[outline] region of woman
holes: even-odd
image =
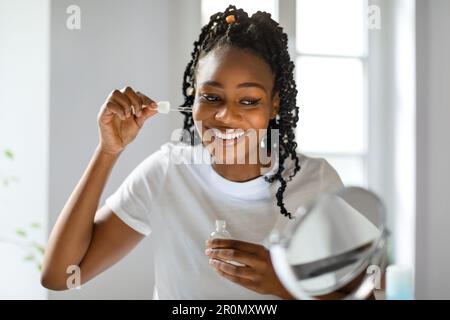
[[[67,266],[72,265],[80,266],[82,283],[90,280],[126,255],[148,234],[153,233],[155,269],[159,297],[163,299],[267,299],[293,298],[276,277],[265,242],[273,227],[281,227],[291,222],[297,208],[305,204],[326,189],[342,185],[339,176],[325,160],[306,157],[296,152],[295,129],[298,120],[297,93],[293,72],[294,66],[288,54],[287,36],[269,14],[260,11],[249,17],[243,10],[230,6],[224,11],[211,16],[209,23],[203,27],[184,75],[183,92],[185,98],[184,129],[190,133],[183,138],[199,138],[199,143],[167,143],[146,159],[130,174],[117,191],[106,200],[106,204],[98,210],[98,202],[112,168],[126,146],[132,142],[147,119],[155,115],[156,102],[130,87],[112,92],[98,114],[99,144],[86,170],[62,211],[51,234],[44,259],[42,281],[45,287],[55,290],[66,290]],[[215,239],[205,243],[214,227],[215,220],[225,220],[233,240]],[[269,157],[261,157],[263,148]],[[228,263],[231,259],[239,264]]]

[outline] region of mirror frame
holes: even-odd
[[[386,225],[387,217],[385,206],[379,197],[371,191],[360,187],[351,186],[327,191],[321,194],[313,201],[308,205],[304,207],[300,207],[297,211],[298,220],[289,225],[283,230],[274,230],[271,234],[269,240],[272,263],[276,272],[282,283],[289,292],[299,299],[310,300],[316,299],[300,288],[297,284],[298,281],[288,261],[287,250],[291,242],[292,236],[299,226],[319,203],[326,200],[332,196],[342,197],[348,193],[356,191],[359,192],[370,193],[374,198],[378,208],[380,223],[379,227],[380,233],[379,237],[370,247],[355,269],[350,272],[340,279],[332,286],[323,289],[323,294],[335,291],[345,286],[366,270],[365,276],[356,290],[342,299],[364,299],[368,297],[375,288],[376,273],[368,274],[367,269],[370,265],[376,265],[383,271],[386,266],[386,256],[384,250],[389,233]],[[319,290],[317,296],[321,295]]]

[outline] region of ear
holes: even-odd
[[[271,120],[276,118],[277,113],[278,114],[280,106],[280,102],[279,93],[278,90],[274,95],[273,99],[272,100],[272,104],[270,118]]]

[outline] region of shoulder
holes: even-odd
[[[134,170],[133,174],[138,175],[142,177],[150,175],[159,174],[165,175],[168,169],[171,157],[174,152],[179,152],[176,145],[172,142],[167,142],[160,146],[160,148],[153,152],[148,155]]]
[[[135,185],[151,185],[155,184],[161,187],[166,180],[169,173],[173,171],[169,168],[175,161],[183,162],[187,152],[191,147],[188,145],[184,145],[172,142],[167,142],[162,145],[155,151],[151,153],[138,164],[126,179],[126,182]]]
[[[143,162],[149,165],[156,162],[163,163],[167,164],[172,161],[182,160],[189,157],[193,151],[193,147],[184,143],[170,142],[166,142],[157,150],[149,155]]]
[[[307,184],[311,186],[318,191],[323,191],[329,188],[335,187],[337,188],[343,186],[342,181],[338,173],[335,169],[326,159],[319,157],[314,157],[308,156],[302,153],[297,153],[297,155],[301,169],[297,174],[298,175],[298,179],[302,181],[302,184]]]
[[[156,151],[151,154],[145,159],[142,162],[139,166],[141,170],[150,171],[156,169],[166,171],[172,165],[197,163],[197,161],[201,161],[200,157],[204,157],[202,148],[197,145],[195,146],[180,142],[174,142],[170,141],[165,143]]]
[[[340,182],[340,177],[335,169],[325,158],[317,157],[313,157],[298,153],[298,155],[301,164],[303,164],[306,173],[312,174],[313,173],[320,175],[323,179],[328,180],[339,180]]]

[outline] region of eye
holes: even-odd
[[[246,106],[254,106],[259,104],[257,103],[259,103],[261,99],[243,99],[239,102],[242,104]]]
[[[207,102],[214,103],[220,102],[220,100],[221,100],[219,96],[211,94],[200,94],[201,101],[202,100],[203,100]]]

